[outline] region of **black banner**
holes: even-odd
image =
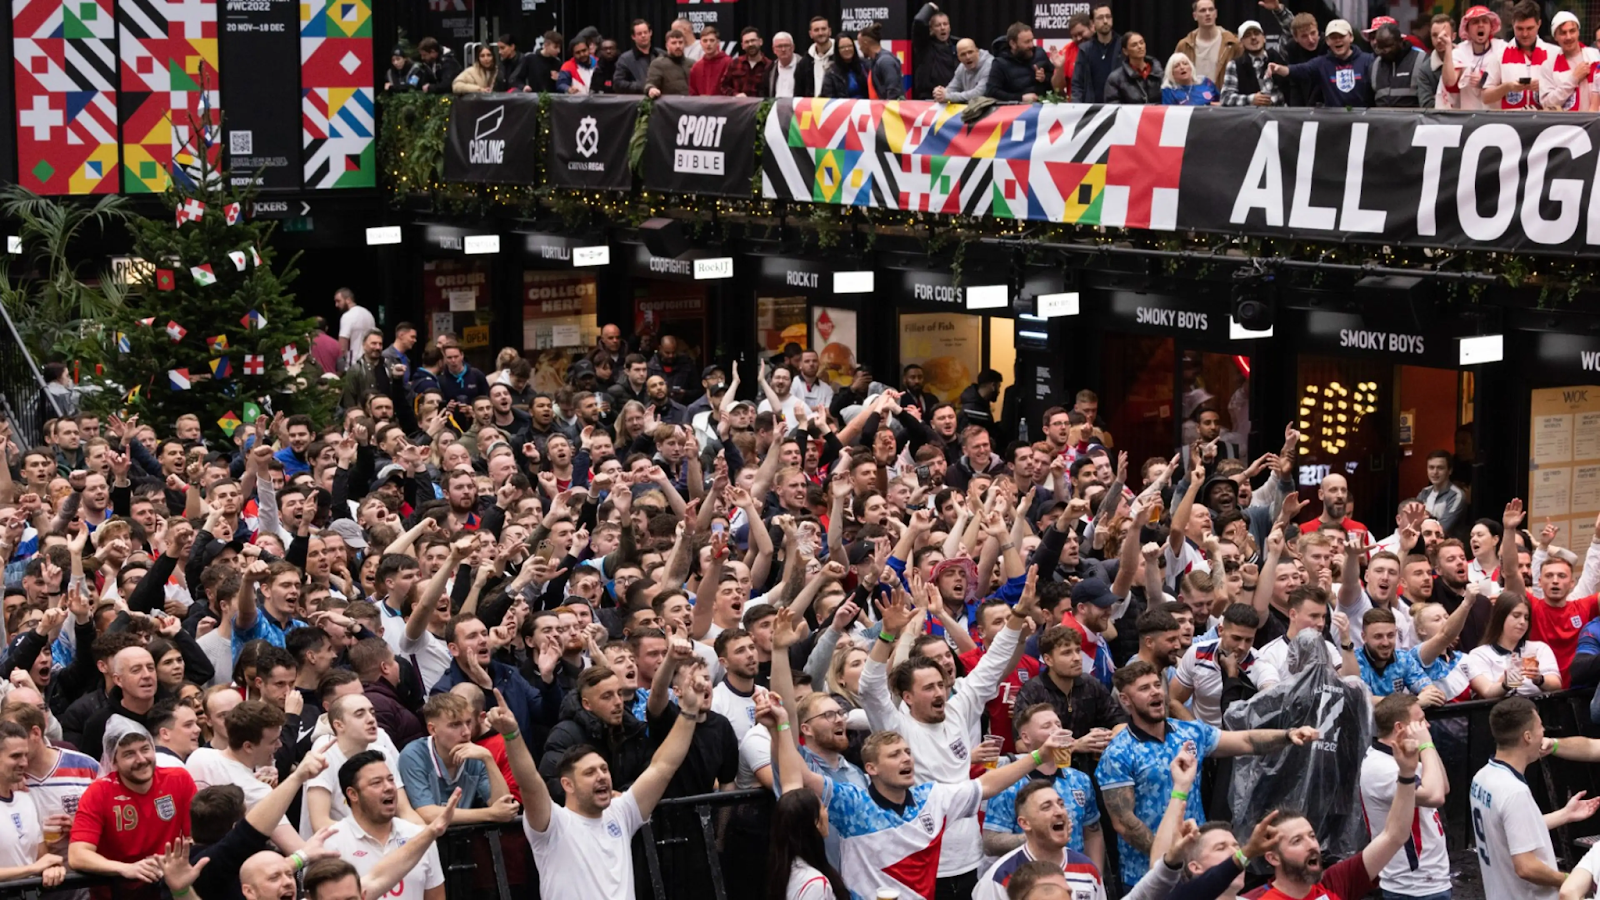
[[[1199,298],[1118,290],[1109,292],[1107,300],[1108,326],[1119,330],[1154,333],[1170,336],[1182,336],[1227,340],[1229,335],[1229,313],[1226,305],[1220,301],[1209,302]]]
[[[859,31],[875,23],[880,26],[883,47],[898,59],[902,68],[904,89],[908,98],[912,91],[912,44],[910,38],[910,23],[906,13],[906,3],[887,0],[845,0],[840,9],[838,35],[848,35],[853,39]],[[983,47],[988,41],[983,38],[979,43]]]
[[[1074,15],[1082,14],[1088,17],[1091,13],[1091,0],[1032,0],[1032,30],[1038,46],[1042,47],[1056,66],[1062,65],[1066,46],[1070,43],[1069,22]]]
[[[750,198],[754,171],[755,117],[761,100],[753,98],[695,97],[670,97],[658,98],[651,113],[644,164],[644,187],[652,191]]]
[[[1500,115],[1368,111],[1352,114],[1292,110],[1236,114],[1226,110],[1204,110],[1189,121],[1177,218],[1178,228],[1261,234],[1299,238],[1485,249],[1574,253],[1600,245],[1600,209],[1596,209],[1596,159],[1600,154],[1600,119],[1563,113]]]
[[[220,56],[221,96],[224,144],[230,176],[236,186],[252,184],[267,190],[298,190],[304,185],[301,164],[301,95],[298,67],[287,68],[289,61],[300,59],[299,16],[297,0],[222,0],[220,13]]]
[[[536,148],[539,97],[535,94],[458,95],[452,106],[448,128],[444,175],[451,181],[484,183],[539,184]]]
[[[694,34],[692,40],[696,40],[705,26],[712,25],[715,29],[724,52],[736,57],[740,52],[739,25],[735,16],[737,6],[734,0],[723,2],[687,2],[680,0],[675,11],[677,17],[690,21]],[[664,32],[657,39],[664,42]]]
[[[549,118],[550,135],[548,164],[549,182],[553,185],[593,189],[626,190],[632,188],[632,174],[628,167],[628,150],[638,117],[639,103],[638,97],[599,95],[577,98],[552,97]]]

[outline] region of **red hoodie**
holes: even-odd
[[[721,94],[720,88],[723,77],[733,59],[719,48],[714,56],[703,56],[692,68],[688,77],[691,96],[716,96]]]

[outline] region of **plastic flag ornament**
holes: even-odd
[[[173,390],[186,391],[190,389],[191,385],[189,372],[187,368],[176,369],[168,370],[169,384]]]
[[[173,320],[170,320],[165,327],[166,332],[174,343],[180,342],[187,333],[187,330]]]
[[[256,310],[253,309],[240,318],[240,323],[247,329],[262,329],[266,327],[267,323],[266,317]]]
[[[262,408],[255,403],[247,400],[242,406],[243,416],[246,421],[254,422],[262,416]]]
[[[170,291],[175,289],[175,271],[170,269],[156,269],[156,285],[159,291]]]
[[[231,225],[237,224],[241,217],[241,204],[237,202],[224,205],[224,212],[226,224]]]
[[[298,360],[298,352],[295,344],[288,344],[282,350],[282,356],[285,366],[293,366]]]
[[[215,379],[222,380],[231,377],[231,364],[228,356],[223,356],[210,360],[208,364]]]
[[[153,326],[155,319],[154,317],[139,319],[137,324],[147,327]]]
[[[126,354],[131,353],[131,342],[128,334],[121,332],[116,332],[116,339],[119,353]]]
[[[135,403],[139,398],[143,386],[135,385],[124,397],[124,405]]]
[[[259,355],[245,354],[243,364],[243,374],[248,375],[255,375],[259,376],[264,374],[264,356]]]
[[[244,253],[240,251],[229,251],[228,256],[238,271],[244,271],[246,267],[246,257]]]
[[[208,263],[190,268],[191,273],[197,282],[203,286],[208,286],[216,283],[217,279],[214,273],[211,265]]]
[[[229,350],[229,344],[226,335],[217,335],[212,337],[207,337],[206,341],[208,348],[211,352],[221,352]]]
[[[227,437],[232,437],[236,429],[243,423],[234,411],[229,411],[216,421]]]
[[[258,267],[262,266],[262,259],[257,251],[255,247],[251,246],[250,252],[254,265]]]
[[[206,208],[205,202],[190,197],[177,207],[176,216],[176,226],[179,227],[186,222],[201,222]]]

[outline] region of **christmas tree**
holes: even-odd
[[[327,422],[339,398],[338,382],[324,379],[309,354],[315,321],[302,313],[286,286],[296,275],[293,257],[280,264],[269,244],[275,225],[247,218],[256,189],[235,187],[217,165],[215,126],[188,129],[206,149],[190,154],[184,171],[174,171],[164,195],[168,216],[136,219],[130,224],[139,271],[123,306],[103,323],[99,373],[91,379],[100,389],[97,405],[106,410],[137,415],[164,435],[180,415],[195,413],[208,440],[231,438],[236,428],[263,413],[308,414],[318,423]]]

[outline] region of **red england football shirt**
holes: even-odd
[[[71,833],[71,841],[92,844],[99,855],[116,862],[133,862],[162,852],[166,844],[190,833],[190,808],[197,791],[194,780],[185,769],[156,767],[150,789],[142,794],[126,788],[114,771],[92,783],[80,798]],[[114,890],[119,900],[158,896],[159,886],[125,881]],[[94,887],[94,900],[111,900],[114,891],[110,887]]]

